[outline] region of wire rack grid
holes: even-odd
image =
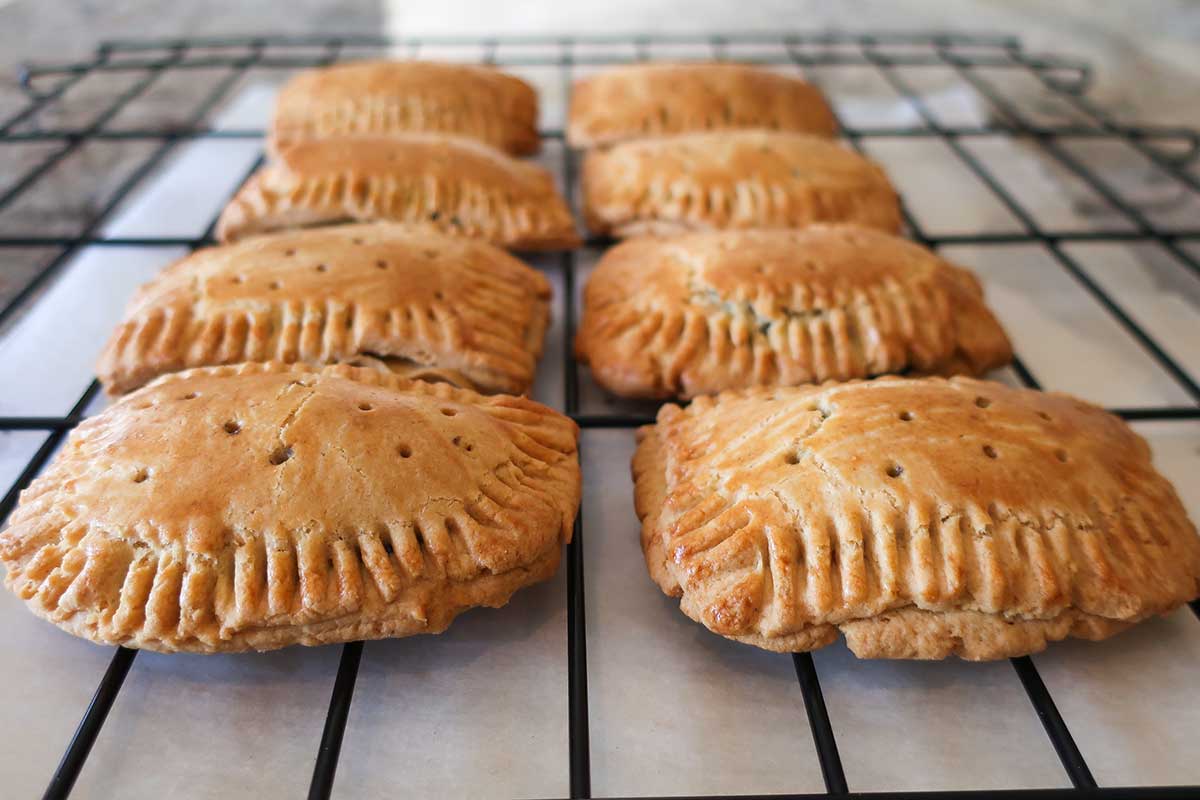
[[[114,140],[144,142],[148,153],[77,233],[45,236],[32,231],[0,234],[0,249],[44,247],[58,251],[0,309],[0,327],[37,302],[41,290],[84,247],[180,246],[193,249],[211,243],[212,223],[200,238],[107,236],[103,226],[113,212],[184,141],[195,139],[256,139],[264,131],[215,129],[206,122],[251,68],[292,69],[329,64],[375,48],[416,57],[434,48],[467,49],[475,60],[513,67],[541,66],[556,69],[566,99],[578,69],[652,58],[657,48],[702,49],[711,59],[733,58],[798,69],[820,82],[820,74],[845,66],[870,70],[907,103],[915,119],[900,125],[859,126],[842,119],[842,133],[852,146],[865,150],[873,138],[941,141],[1019,223],[1016,231],[930,232],[906,209],[909,236],[930,247],[1034,244],[1042,247],[1068,276],[1079,284],[1180,388],[1187,402],[1111,409],[1127,420],[1200,420],[1200,386],[1189,372],[1071,252],[1071,244],[1119,242],[1157,245],[1191,274],[1200,277],[1200,264],[1189,245],[1200,242],[1200,228],[1163,225],[1063,144],[1066,139],[1123,142],[1188,192],[1200,191],[1200,181],[1189,167],[1200,148],[1200,134],[1193,130],[1119,123],[1085,96],[1092,74],[1087,64],[1064,57],[1029,55],[1012,36],[951,34],[778,33],[731,36],[514,37],[482,40],[448,37],[390,41],[374,37],[269,37],[109,42],[85,62],[29,67],[20,76],[29,102],[0,123],[0,144],[41,143],[48,147],[40,162],[0,190],[0,213],[16,202],[59,164],[89,142]],[[1000,136],[1022,141],[1083,184],[1111,207],[1114,223],[1082,230],[1048,228],[967,143],[976,138]],[[1100,788],[1031,658],[1022,657],[1011,663],[1073,788],[936,792],[883,792],[871,797],[1045,798],[1157,798],[1198,796],[1200,786]],[[581,514],[566,556],[570,797],[591,797],[587,644]],[[227,72],[177,126],[112,129],[109,123],[168,74],[220,67]],[[68,797],[137,656],[134,650],[117,648],[43,796]],[[330,797],[362,654],[362,642],[344,645],[314,762],[309,798]],[[556,256],[565,292],[563,405],[583,428],[631,428],[652,420],[648,409],[586,414],[582,409],[579,371],[572,357],[578,252]],[[803,652],[792,657],[827,794],[853,797],[813,657]],[[8,517],[22,488],[42,469],[69,430],[79,423],[99,389],[94,380],[66,415],[0,417],[0,432],[39,431],[48,435],[0,501],[0,521]],[[993,115],[986,124],[948,125],[910,81],[910,68],[947,69],[986,100]],[[131,85],[107,98],[103,108],[86,126],[57,128],[38,124],[39,115],[62,104],[74,86],[99,72],[135,75]],[[992,69],[1028,75],[1073,112],[1074,122],[1046,124],[984,74]],[[563,146],[562,170],[570,197],[575,197],[576,156]],[[1013,367],[1020,384],[1041,388],[1033,373],[1019,356]],[[561,128],[541,131],[544,140],[564,140]],[[592,238],[586,248],[601,249],[608,242]]]

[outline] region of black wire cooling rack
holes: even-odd
[[[1200,229],[1164,228],[1112,183],[1063,146],[1064,138],[1118,141],[1135,150],[1188,193],[1200,190],[1191,162],[1200,150],[1200,133],[1188,129],[1122,125],[1085,96],[1092,75],[1088,64],[1058,56],[1034,56],[1024,51],[1016,38],[990,34],[772,34],[729,36],[633,36],[382,39],[378,37],[263,37],[109,42],[85,62],[29,67],[20,76],[29,103],[0,124],[0,144],[43,142],[49,147],[41,162],[0,191],[0,213],[13,204],[69,155],[93,140],[130,140],[149,143],[148,153],[77,235],[0,235],[0,250],[48,246],[59,250],[0,310],[0,325],[36,301],[37,292],[84,246],[198,246],[210,244],[212,224],[201,238],[104,236],[101,225],[182,141],[200,138],[256,138],[262,130],[211,130],[205,121],[253,68],[301,68],[332,63],[364,49],[395,47],[413,57],[430,47],[474,48],[476,60],[502,65],[555,67],[568,100],[575,67],[647,59],[658,46],[704,47],[709,58],[724,59],[737,47],[737,60],[811,68],[851,66],[873,70],[917,113],[919,125],[868,128],[842,124],[842,134],[856,148],[872,137],[923,138],[941,141],[1020,223],[1019,232],[932,235],[906,212],[909,236],[928,246],[1010,244],[1038,244],[1097,302],[1192,399],[1187,405],[1110,409],[1127,420],[1200,420],[1200,386],[1101,284],[1092,278],[1063,246],[1079,242],[1153,243],[1198,276],[1200,265],[1186,245],[1200,241]],[[1014,137],[1071,174],[1114,208],[1120,223],[1078,232],[1047,229],[962,142],[984,136]],[[1068,789],[873,793],[874,798],[1167,798],[1200,796],[1200,787],[1099,787],[1031,659],[1025,656],[1011,662],[1073,787]],[[591,796],[582,519],[578,520],[567,558],[570,797]],[[222,67],[228,72],[179,124],[168,129],[109,129],[109,122],[169,72]],[[136,651],[118,648],[44,793],[46,798],[68,797],[136,656]],[[331,794],[362,652],[362,642],[344,645],[313,770],[309,798],[321,799]],[[995,122],[968,126],[944,125],[905,75],[908,66],[947,70],[989,102]],[[861,797],[850,792],[813,659],[804,652],[793,659],[828,796]],[[0,522],[9,516],[20,492],[45,464],[68,431],[79,422],[99,387],[94,381],[65,416],[0,417],[0,431],[46,431],[48,437],[0,502]],[[91,123],[79,128],[49,129],[33,124],[40,113],[62,106],[65,93],[88,76],[108,72],[133,73],[137,80],[111,97]],[[650,421],[644,414],[581,414],[578,369],[572,357],[576,252],[562,252],[557,259],[566,290],[564,409],[585,428],[628,428]],[[1072,124],[1039,124],[1031,110],[983,73],[994,69],[1028,74],[1074,112]],[[574,155],[563,147],[563,171],[571,197],[575,189]],[[1039,388],[1037,381],[1018,357],[1014,370],[1024,385]],[[743,57],[741,50],[760,46],[770,55]],[[563,140],[562,130],[542,130],[545,140]],[[627,48],[628,58],[603,51],[605,46]]]

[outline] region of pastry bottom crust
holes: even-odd
[[[70,633],[97,643],[163,652],[183,652],[207,654],[273,650],[292,645],[313,646],[356,641],[442,633],[461,612],[476,607],[500,608],[506,604],[517,590],[548,579],[555,573],[561,558],[562,547],[554,547],[539,559],[524,567],[453,584],[419,601],[399,601],[384,609],[364,608],[355,613],[317,623],[242,629],[225,633],[217,640],[148,637],[141,633],[124,639],[104,636],[95,615],[81,612],[64,619],[45,610],[35,603],[26,603],[32,612]]]
[[[1007,619],[999,615],[968,611],[932,612],[910,606],[889,611],[876,617],[846,622],[839,625],[816,625],[794,633],[773,637],[758,635],[726,637],[773,652],[803,652],[821,648],[834,642],[839,632],[844,635],[849,648],[858,658],[938,660],[951,656],[973,661],[987,661],[1026,655],[1044,650],[1048,643],[1072,636],[1092,640],[1103,640],[1130,627],[1135,623],[1106,619],[1071,609],[1047,620]]]

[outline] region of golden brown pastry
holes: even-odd
[[[881,167],[850,150],[831,141],[804,134],[760,131],[729,131],[674,136],[626,142],[608,149],[589,151],[584,160],[582,173],[584,213],[592,232],[624,237],[646,234],[665,235],[708,229],[795,228],[818,222],[852,222],[894,233],[902,226],[898,198]]]
[[[165,651],[226,652],[441,632],[463,609],[504,605],[515,590],[552,576],[571,531],[580,491],[574,422],[526,398],[491,396],[342,365],[320,369],[303,365],[251,364],[194,370],[165,376],[82,423],[48,469],[25,491],[0,544],[7,585],[36,613],[69,632],[96,642]]]
[[[617,395],[646,398],[687,397],[758,385],[790,385],[904,372],[979,374],[1010,362],[1013,350],[1002,328],[985,304],[978,278],[912,242],[881,232],[851,225],[817,225],[800,230],[725,231],[628,240],[607,251],[589,278],[583,296],[583,313],[575,351],[599,384]]]
[[[573,219],[550,174],[539,166],[514,159],[485,145],[467,139],[425,134],[349,137],[299,143],[282,149],[277,159],[253,174],[223,211],[217,225],[217,238],[224,242],[272,231],[350,221],[393,221],[444,233],[482,239],[507,248],[533,250],[567,248],[579,243]]]
[[[774,651],[803,651],[823,647],[842,633],[852,651],[862,658],[994,659],[1032,653],[1068,635],[1101,640],[1142,619],[1174,609],[1200,594],[1200,540],[1173,488],[1152,466],[1148,445],[1118,418],[1070,396],[1022,390],[968,378],[885,379],[805,388],[757,389],[698,399],[686,408],[664,406],[655,425],[641,428],[633,468],[643,545],[650,574],[667,595],[680,597],[683,612],[723,636]]]
[[[164,373],[192,367],[253,361],[354,362],[392,369],[414,377],[441,380],[487,392],[524,393],[530,388],[549,317],[550,284],[540,273],[501,250],[483,242],[415,230],[398,225],[375,223],[283,232],[198,251],[170,266],[137,292],[101,355],[97,374],[111,395],[129,391]]]
[[[827,137],[835,135],[837,124],[828,103],[819,90],[799,78],[746,64],[728,63],[644,63],[616,67],[574,82],[567,134],[569,144],[576,147],[589,147],[637,138],[699,131],[756,128],[809,133]]]
[[[428,62],[360,61],[303,71],[290,80],[281,90],[277,98],[269,138],[269,148],[274,153],[296,142],[349,135],[372,135],[417,132],[453,134],[474,139],[519,156],[538,152],[540,141],[537,129],[538,99],[535,90],[523,80],[488,66]]]

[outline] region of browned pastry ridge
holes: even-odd
[[[894,233],[901,229],[901,214],[897,195],[881,167],[835,142],[807,134],[760,131],[730,131],[690,134],[624,142],[605,150],[588,151],[582,169],[584,216],[592,232],[625,237],[643,234],[661,235],[722,228],[796,228],[816,222],[852,222]]]
[[[569,248],[579,243],[573,219],[549,172],[533,164],[523,162],[470,139],[426,134],[349,137],[302,142],[282,149],[275,160],[252,175],[222,212],[217,227],[217,238],[225,242],[271,231],[351,221],[393,221],[445,233],[482,239],[507,248],[531,250]]]
[[[576,147],[603,145],[635,138],[709,130],[754,128],[802,132],[828,137],[834,135],[838,125],[822,92],[799,78],[743,63],[652,63],[620,66],[576,81],[573,90],[567,132],[568,143]]]
[[[488,243],[415,230],[398,225],[377,223],[318,228],[255,237],[235,244],[203,249],[173,264],[138,291],[99,359],[98,376],[111,394],[129,391],[164,373],[192,367],[253,361],[374,363],[413,377],[442,380],[486,392],[524,393],[530,388],[549,318],[550,283],[540,273]]]
[[[535,154],[541,145],[537,129],[538,99],[535,90],[521,79],[488,66],[428,62],[360,61],[300,72],[284,86],[277,97],[268,145],[272,153],[301,141],[351,135],[395,134],[409,132],[446,133],[475,139],[515,155]]]
[[[792,385],[908,371],[927,374],[982,373],[1010,362],[1012,348],[1001,326],[984,303],[982,288],[974,275],[943,260],[925,248],[889,234],[850,225],[818,225],[799,230],[724,231],[628,240],[607,251],[589,278],[583,295],[583,315],[575,350],[599,384],[617,395],[648,398],[687,397],[752,386]]]
[[[475,606],[500,607],[517,589],[548,578],[557,568],[563,543],[569,540],[581,488],[573,421],[537,403],[512,396],[491,396],[347,366],[248,364],[194,370],[165,376],[82,423],[47,470],[25,491],[0,542],[7,585],[38,615],[90,641],[165,651],[226,652],[441,632],[462,611]]]
[[[994,659],[1032,653],[1068,635],[1100,640],[1152,615],[1166,613],[1200,594],[1200,540],[1172,486],[1152,467],[1148,445],[1118,418],[1077,399],[966,378],[885,379],[806,388],[754,389],[698,399],[686,408],[664,406],[655,425],[641,428],[633,466],[637,512],[643,523],[642,541],[650,574],[666,594],[680,597],[683,612],[718,634],[774,651],[806,651],[830,644],[841,631],[853,653],[865,658]]]

